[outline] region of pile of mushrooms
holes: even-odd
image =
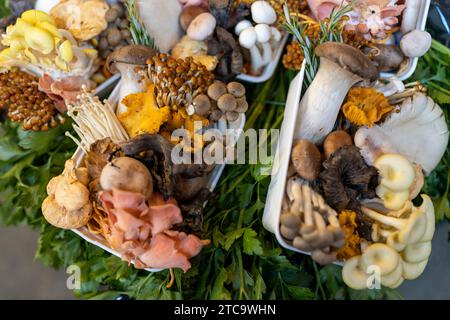
[[[53,178],[47,186],[47,190],[48,196],[42,204],[42,211],[45,218],[49,223],[59,228],[67,229],[78,228],[87,224],[91,217],[93,208],[89,198],[89,192],[88,185],[90,181],[87,169],[82,167],[77,168],[73,159],[66,161],[64,172],[60,175]]]
[[[426,268],[431,251],[431,242],[435,229],[435,218],[433,205],[431,199],[426,195],[422,195],[423,204],[419,207],[414,207],[410,200],[403,209],[396,212],[380,213],[367,207],[363,208],[364,213],[376,222],[374,230],[374,239],[377,243],[371,245],[366,248],[361,256],[356,256],[346,261],[342,272],[345,283],[354,289],[367,289],[369,277],[374,266],[378,269],[382,285],[392,288],[396,288],[405,280],[413,280],[420,276]]]
[[[236,25],[234,30],[236,35],[239,36],[239,44],[250,52],[251,58],[251,66],[250,70],[251,74],[258,74],[262,68],[270,63],[273,57],[273,53],[276,49],[278,44],[281,39],[281,34],[278,29],[271,25],[276,23],[277,17],[276,12],[267,1],[254,1],[251,6],[251,16],[253,23],[248,20],[242,20]]]
[[[288,203],[285,206],[285,210],[281,215],[280,222],[281,220],[280,232],[283,237],[299,250],[311,252],[314,260],[321,264],[327,264],[336,261],[336,250],[340,248],[344,245],[344,233],[339,224],[336,212],[326,204],[322,196],[313,190],[311,186],[303,180],[298,178],[291,178],[288,183],[287,190]]]

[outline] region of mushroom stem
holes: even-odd
[[[320,67],[318,72],[312,83],[306,92],[300,103],[299,112],[297,120],[295,138],[300,139],[305,139],[317,144],[323,141],[326,136],[331,132],[335,124],[341,106],[350,88],[354,85],[362,80],[362,78],[340,67],[340,66],[326,58],[320,58]]]

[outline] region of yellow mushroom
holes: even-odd
[[[11,26],[9,26],[7,30],[7,34],[14,37],[23,37],[33,25],[20,18],[18,18],[15,24]]]
[[[73,53],[72,46],[71,42],[69,40],[65,40],[59,47],[59,54],[62,59],[66,62],[68,63],[68,62],[72,61],[73,57],[74,57]]]
[[[22,13],[21,18],[27,22],[34,25],[39,22],[43,22],[44,21],[54,25],[56,25],[55,20],[48,14],[42,11],[38,10],[29,10]]]
[[[37,23],[36,26],[37,27],[44,30],[48,32],[54,37],[58,39],[62,39],[62,36],[60,32],[56,26],[46,21],[42,21]]]
[[[400,262],[400,256],[395,250],[384,244],[380,243],[376,243],[369,246],[361,256],[361,261],[363,268],[368,268],[371,266],[377,266],[380,270],[381,276],[390,274],[395,270]]]
[[[24,37],[26,42],[29,47],[43,54],[48,54],[52,52],[54,48],[54,42],[53,38],[50,33],[44,30],[40,29],[36,27],[30,27],[27,31]]]

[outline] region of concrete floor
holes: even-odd
[[[8,228],[0,227],[0,250],[1,254],[0,269],[0,299],[73,299],[72,292],[66,288],[66,282],[67,276],[63,269],[58,271],[46,267],[40,262],[34,260],[38,234],[26,227],[20,227]],[[427,268],[423,275],[417,280],[407,282],[401,286],[400,290],[405,299],[450,299],[450,242],[448,241],[450,229],[450,224],[444,223],[438,226],[433,242],[433,252]]]

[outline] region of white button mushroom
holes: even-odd
[[[206,12],[199,15],[192,21],[187,30],[187,36],[193,40],[202,41],[206,40],[214,32],[216,25],[216,21],[215,17],[211,14]]]
[[[234,30],[236,35],[239,36],[240,36],[241,32],[247,28],[250,27],[252,27],[252,23],[248,20],[242,20],[236,25]]]
[[[249,50],[251,55],[251,72],[254,74],[258,73],[259,69],[263,66],[263,61],[260,53],[256,45],[257,39],[257,35],[255,30],[252,26],[242,31],[239,37],[239,42],[241,46]]]
[[[251,6],[251,12],[253,21],[254,21],[259,24],[260,23],[271,24],[275,23],[277,18],[276,13],[272,6],[266,1],[255,1]]]
[[[400,47],[405,56],[412,58],[424,56],[430,48],[432,43],[432,37],[428,32],[419,30],[413,30],[402,37],[400,43]]]
[[[272,34],[270,27],[266,24],[259,24],[254,27],[257,36],[257,40],[258,42],[261,46],[263,50],[263,64],[264,66],[268,64],[269,64],[272,59],[272,50],[271,46],[269,42],[271,38]]]

